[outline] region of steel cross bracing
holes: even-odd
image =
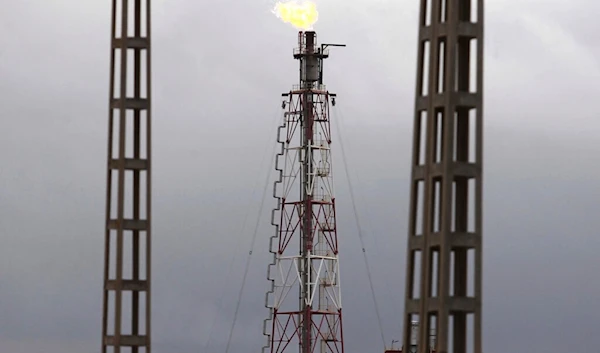
[[[329,113],[329,101],[332,96],[320,85],[302,83],[300,88],[283,95],[288,97],[284,105],[287,109],[283,115],[283,124],[278,131],[278,140],[283,147],[276,159],[276,168],[280,173],[280,178],[275,184],[275,196],[278,200],[278,207],[274,210],[272,223],[276,225],[277,233],[271,240],[271,251],[274,255],[274,263],[269,266],[268,277],[273,283],[272,291],[267,294],[267,305],[272,313],[265,323],[265,334],[269,339],[269,343],[262,351],[274,353],[300,349],[301,353],[324,352],[343,353],[341,300],[339,277],[338,246],[335,218],[335,203],[331,164],[331,135]]]
[[[307,293],[299,307],[310,308],[311,345],[310,352],[341,352],[341,301],[339,281],[338,246],[335,223],[335,204],[331,171],[330,134],[328,111],[329,94],[325,93],[308,93],[314,97],[314,134],[303,146],[301,142],[302,127],[302,117],[303,93],[291,93],[289,97],[288,110],[284,115],[284,134],[283,171],[281,185],[281,209],[279,213],[280,220],[277,240],[273,244],[277,259],[270,275],[274,281],[272,333],[274,334],[271,352],[282,352],[291,344],[297,344],[300,339],[300,327],[305,327],[303,311],[299,310],[297,293],[301,291]],[[303,255],[299,248],[301,240],[312,243],[310,253]],[[303,192],[311,198],[310,214],[306,216]],[[311,230],[305,233],[303,223],[308,216],[311,220]],[[303,182],[303,171],[308,166],[307,181]],[[304,233],[312,234],[310,239],[301,239]]]
[[[112,9],[111,69],[110,86],[107,179],[107,189],[102,330],[102,352],[119,353],[123,352],[140,353],[150,353],[150,323],[151,205],[151,140],[150,9],[150,0],[113,0]]]
[[[411,321],[419,321],[417,352],[424,353],[433,350],[438,353],[482,353],[481,340],[482,230],[483,56],[483,0],[422,0],[420,8],[418,70],[416,92],[409,229],[408,241],[403,345],[407,351],[410,344]],[[428,343],[431,331],[435,331],[435,341]]]

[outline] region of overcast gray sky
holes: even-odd
[[[153,273],[153,340],[155,353],[223,352],[255,220],[260,216],[261,224],[231,352],[258,352],[263,343],[262,328],[268,238],[272,233],[267,212],[257,215],[263,178],[260,162],[271,150],[280,95],[297,82],[297,63],[291,58],[297,32],[271,14],[269,0],[153,1],[154,254]],[[600,40],[595,16],[600,6],[592,0],[489,0],[486,9],[485,140],[484,344],[486,353],[520,352],[593,352],[600,344],[596,321],[600,318],[598,270],[600,185],[597,179],[600,124],[595,103],[600,89]],[[8,353],[100,352],[100,337],[106,158],[110,0],[0,0],[0,187],[0,351]],[[387,341],[401,338],[409,166],[416,59],[417,0],[319,0],[320,19],[315,28],[321,41],[346,43],[348,48],[332,51],[324,76],[329,89],[339,94],[337,112],[357,200],[372,268]],[[346,345],[348,353],[383,352],[338,146],[335,151]],[[246,211],[249,224],[241,231]],[[215,324],[208,350],[209,329]]]

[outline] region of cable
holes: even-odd
[[[368,205],[363,193],[361,193],[359,188],[359,190],[357,193],[363,204],[365,205],[364,212],[366,216],[367,230],[373,230],[371,212],[370,214],[371,207]],[[388,298],[392,299],[395,297],[390,285],[389,281],[384,281],[387,292]],[[381,248],[379,247],[379,243],[376,236],[372,237],[376,253],[381,254]],[[356,180],[357,184],[360,185],[361,181],[359,175],[356,171],[352,174]],[[339,128],[344,131],[344,120],[345,119],[341,118],[337,120],[339,124]],[[342,108],[338,107],[337,109],[340,113],[341,117],[343,115]],[[350,167],[349,170],[353,170]]]
[[[366,253],[362,231],[359,219],[354,196],[354,192],[348,168],[345,151],[344,149],[342,136],[340,132],[340,124],[336,122],[336,130],[340,144],[345,173],[348,181],[349,188],[352,205],[360,242],[369,282],[373,301],[377,318],[383,345],[385,348],[385,340],[382,322],[378,304],[375,294],[371,271]]]
[[[273,167],[274,159],[268,170],[263,189],[263,193],[252,237],[250,249],[247,258],[243,276],[242,280],[242,284],[240,290],[238,294],[238,298],[235,309],[234,314],[234,318],[231,326],[227,343],[225,353],[228,353],[230,348],[234,331],[236,325],[242,297],[245,286],[246,281],[256,239],[260,222],[262,211],[264,207],[265,202],[268,189],[269,182],[271,171],[271,167]],[[273,147],[270,155],[275,155],[275,149],[279,143],[274,143]]]
[[[207,340],[205,344],[206,349],[210,348],[214,330],[216,326],[217,320],[219,316],[217,315],[214,319],[211,326]],[[259,174],[263,170],[267,157],[273,155],[273,151],[271,154],[267,154],[269,147],[272,143],[267,142],[265,146],[262,159],[260,165],[260,169]],[[244,234],[250,213],[251,207],[247,207],[240,233],[238,234]],[[233,266],[237,257],[232,256],[228,269],[226,278],[230,277],[233,270]],[[253,187],[250,199],[253,199],[260,182],[260,174],[255,183],[255,187]],[[222,308],[225,295],[221,295],[217,307],[220,312]],[[275,114],[275,123],[279,118],[280,114],[278,112],[281,108],[278,105],[277,110],[277,114]],[[236,246],[233,253],[236,253],[238,249],[241,242],[236,242]],[[250,251],[252,251],[253,245],[252,241],[252,246]],[[264,201],[264,195],[263,198]]]

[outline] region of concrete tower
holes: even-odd
[[[102,339],[102,353],[120,353],[150,353],[150,316],[151,212],[151,108],[150,0],[113,0],[112,9],[111,70],[109,100],[109,115],[105,241]]]
[[[411,322],[419,321],[417,348],[418,353],[434,351],[438,353],[482,353],[481,332],[482,199],[483,63],[483,0],[421,0],[418,40],[418,56],[413,147],[406,283],[403,347],[410,348]],[[435,331],[435,342],[429,343],[429,333]]]

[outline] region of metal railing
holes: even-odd
[[[311,84],[298,84],[292,85],[292,91],[297,91],[305,89],[310,89],[320,91],[326,91],[326,85],[322,84],[319,84],[315,82]]]
[[[327,56],[329,55],[329,49],[327,49],[321,50],[321,47],[319,46],[315,46],[313,50],[313,53]],[[301,47],[299,48],[295,48],[293,49],[293,53],[294,55],[305,54],[310,54],[307,49],[307,47]]]

